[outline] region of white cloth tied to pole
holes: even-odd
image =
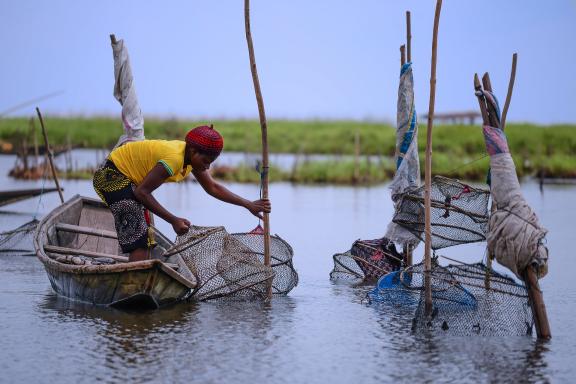
[[[119,139],[115,147],[119,147],[127,142],[144,140],[144,119],[138,101],[134,84],[128,51],[122,39],[112,44],[114,63],[114,70],[115,80],[113,94],[122,106],[122,121],[124,129],[124,133]]]
[[[411,63],[407,63],[402,66],[398,91],[397,110],[396,161],[397,169],[394,177],[389,187],[391,190],[392,199],[397,209],[401,199],[399,198],[401,194],[420,187],[420,171],[417,138],[418,131],[417,118],[414,101],[414,87],[412,69]],[[409,244],[414,247],[419,243],[419,239],[413,233],[399,225],[391,221],[388,226],[385,237],[399,244]]]
[[[536,266],[539,277],[545,276],[547,272],[548,251],[543,242],[547,230],[541,226],[537,217],[522,195],[513,160],[509,152],[492,154],[490,159],[491,173],[491,193],[497,208],[490,218],[489,223],[489,231],[487,239],[489,253],[495,256],[498,262],[508,268],[519,278],[526,267],[531,264]],[[487,127],[483,130],[491,129],[495,130],[498,128]]]

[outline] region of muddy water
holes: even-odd
[[[522,189],[549,231],[548,244],[551,254],[550,273],[542,282],[554,339],[540,344],[530,337],[499,338],[420,336],[412,334],[401,318],[402,313],[366,305],[363,300],[367,289],[332,282],[328,279],[333,253],[346,250],[355,239],[381,237],[392,211],[386,186],[363,188],[272,184],[270,192],[273,203],[272,230],[290,242],[295,252],[294,261],[300,275],[300,284],[288,297],[277,298],[269,305],[257,303],[191,303],[149,313],[129,313],[71,302],[54,295],[41,264],[33,257],[0,256],[0,382],[56,382],[60,383],[103,382],[187,382],[211,383],[232,382],[316,383],[455,382],[570,382],[576,371],[573,361],[576,350],[574,326],[576,290],[573,277],[576,266],[573,250],[576,187],[547,187],[541,195],[536,184],[526,183]],[[224,225],[231,231],[246,231],[257,225],[257,219],[242,209],[218,202],[206,195],[196,183],[162,186],[154,195],[170,209],[200,225]],[[0,229],[12,228],[36,216],[40,217],[58,204],[58,194],[50,194],[6,207],[0,217]],[[16,182],[3,176],[12,163],[7,156],[0,159],[0,182],[4,189],[39,187],[43,182]],[[484,253],[484,246],[477,244],[446,252],[467,261],[479,261]],[[95,196],[89,181],[64,181],[65,197],[77,194]],[[257,198],[257,186],[230,184],[230,189],[246,197]],[[158,222],[161,231],[173,237],[169,224]]]

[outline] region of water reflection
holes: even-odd
[[[341,296],[372,313],[372,327],[368,329],[369,335],[379,341],[381,347],[374,352],[373,360],[383,361],[388,368],[385,378],[393,382],[451,382],[455,380],[459,382],[508,382],[545,383],[551,381],[552,372],[548,366],[547,359],[550,352],[550,342],[537,340],[530,336],[493,337],[471,336],[457,336],[439,333],[425,334],[412,332],[412,322],[415,312],[415,306],[394,306],[375,302],[369,303],[366,299],[367,292],[372,289],[371,285],[354,285],[343,283],[332,283],[333,296]],[[378,377],[376,369],[374,379]]]
[[[448,378],[456,379],[460,382],[513,382],[540,383],[549,381],[550,372],[547,368],[545,357],[548,350],[545,345],[529,337],[504,337],[494,338],[445,336],[436,334],[427,336],[419,335],[398,339],[392,343],[391,348],[398,353],[392,355],[392,364],[405,364],[409,361],[409,366],[417,369],[408,369],[400,374],[392,375],[397,379],[412,381],[418,381],[425,377],[432,381],[442,381]]]
[[[133,336],[145,335],[151,332],[155,332],[159,328],[174,327],[188,320],[197,310],[198,303],[187,302],[167,307],[160,310],[142,311],[126,311],[104,306],[96,306],[91,304],[74,301],[51,292],[45,295],[44,300],[40,302],[37,309],[39,314],[47,321],[70,322],[82,322],[88,326],[109,327],[112,332],[118,331]]]
[[[286,332],[291,332],[292,314],[295,304],[290,298],[279,298],[272,303],[223,301],[199,303],[181,303],[170,307],[148,312],[130,312],[75,302],[49,292],[36,308],[41,321],[60,332],[67,329],[70,337],[85,347],[83,356],[79,358],[77,348],[58,351],[59,356],[72,364],[62,368],[77,377],[80,362],[87,360],[97,364],[89,368],[95,379],[106,381],[181,382],[200,377],[206,380],[221,381],[224,375],[249,376],[255,367],[253,363],[255,355],[273,367],[275,358],[274,342]]]

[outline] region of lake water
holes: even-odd
[[[554,338],[548,342],[537,342],[534,337],[508,337],[502,338],[426,336],[412,334],[398,312],[366,304],[364,297],[369,287],[356,287],[329,281],[333,253],[347,250],[355,239],[381,237],[391,216],[392,208],[387,187],[294,186],[283,183],[270,185],[272,205],[271,229],[294,247],[294,262],[300,276],[300,284],[286,297],[275,298],[271,303],[187,303],[148,313],[130,313],[71,302],[58,296],[52,291],[43,267],[35,257],[0,255],[0,383],[50,382],[55,383],[114,382],[285,383],[488,382],[572,382],[575,374],[576,335],[573,329],[576,298],[574,275],[576,264],[570,244],[574,237],[575,187],[549,186],[541,194],[536,183],[523,184],[524,193],[549,231],[547,242],[551,255],[549,273],[541,282]],[[258,220],[241,208],[227,205],[209,197],[196,183],[163,185],[154,195],[171,210],[199,225],[224,225],[231,232],[250,230],[258,224]],[[58,194],[51,194],[4,207],[0,219],[0,230],[8,229],[45,214],[59,204]],[[43,185],[42,181],[15,181],[5,176],[15,159],[10,156],[0,156],[0,183],[3,189],[31,188]],[[480,260],[484,254],[484,244],[477,244],[448,250],[445,255],[471,262]],[[77,193],[95,197],[90,181],[63,181],[66,199]],[[232,191],[249,198],[258,199],[258,187],[253,185],[227,184]],[[170,237],[174,236],[168,224],[157,219],[157,226]],[[415,260],[420,260],[421,248],[415,252]]]

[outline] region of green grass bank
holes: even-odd
[[[356,121],[297,121],[273,120],[268,122],[270,153],[354,155],[355,150],[355,133],[359,133],[361,160],[358,167],[351,161],[304,162],[289,172],[277,170],[271,172],[271,179],[299,182],[323,182],[350,183],[352,179],[362,183],[371,183],[385,181],[394,173],[393,164],[389,159],[395,152],[395,130],[391,125]],[[505,129],[520,177],[541,174],[549,177],[576,177],[576,125],[554,125],[546,126],[510,123]],[[465,125],[435,125],[433,135],[433,172],[462,179],[481,180],[485,177],[488,164],[480,127]],[[260,152],[260,129],[258,121],[241,120],[186,121],[182,120],[160,120],[151,118],[146,120],[146,138],[181,139],[190,128],[200,124],[212,123],[225,137],[225,151],[244,152]],[[109,148],[113,146],[122,130],[120,120],[111,118],[58,118],[47,115],[45,119],[51,143],[55,146],[64,146],[68,143],[76,147],[97,148]],[[16,145],[24,140],[31,145],[34,130],[29,120],[24,118],[0,119],[0,140]],[[222,174],[223,178],[239,181],[250,181],[259,174],[243,166],[228,170]],[[421,155],[425,145],[425,124],[421,123],[418,137]],[[365,155],[375,155],[384,160],[369,161]],[[41,143],[39,126],[36,122],[36,136]]]

